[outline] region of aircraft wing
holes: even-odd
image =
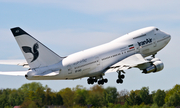
[[[20,76],[25,76],[25,73],[26,75],[28,71],[10,71],[8,72],[0,72],[1,75],[7,75]]]
[[[144,58],[141,54],[135,54],[133,55],[128,57],[113,65],[109,67],[108,71],[107,69],[105,73],[116,72],[118,70],[125,70],[135,67],[135,68],[139,68],[141,70],[150,65],[151,63],[151,62],[145,59]]]
[[[25,61],[27,60],[0,60],[0,64],[11,65],[16,65],[23,66],[24,67],[29,68],[29,66],[27,62]]]

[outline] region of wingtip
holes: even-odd
[[[10,29],[12,33],[14,36],[14,37],[19,36],[25,34],[30,35],[27,33],[19,27],[15,27]]]

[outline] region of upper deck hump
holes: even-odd
[[[110,42],[125,42],[126,40],[130,40],[135,38],[138,37],[143,36],[152,31],[157,28],[155,27],[148,27],[140,29],[139,29],[132,32],[126,34]]]

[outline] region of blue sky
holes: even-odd
[[[110,86],[115,86],[119,91],[124,89],[131,90],[139,89],[144,86],[149,86],[151,91],[159,89],[167,90],[180,83],[179,59],[180,51],[179,45],[180,37],[179,39],[180,21],[180,1],[176,0],[171,1],[157,0],[146,1],[142,0],[133,1],[131,0],[122,1],[118,0],[70,0],[25,0],[0,0],[0,51],[1,49],[0,59],[24,59],[24,58],[10,30],[10,28],[18,26],[22,28],[30,34],[39,40],[55,52],[61,56],[64,56],[89,48],[108,42],[134,30],[149,26],[154,26],[172,35],[172,38],[170,42],[163,50],[158,53],[156,57],[160,58],[164,62],[165,68],[161,72],[153,74],[143,74],[137,69],[133,69],[126,71],[126,77],[123,84],[121,86],[115,82],[117,78],[117,73],[106,74],[105,77],[109,79],[109,82],[103,86],[105,87]],[[66,87],[74,88],[77,85],[82,85],[87,88],[93,87],[86,83],[87,77],[82,79],[66,81],[61,80],[53,81],[40,81],[43,85],[47,85],[56,91]],[[8,76],[0,75],[0,88],[19,88],[23,84],[33,82],[27,80],[23,77]],[[21,70],[25,70],[20,67],[0,65],[0,71],[12,70],[16,69]]]

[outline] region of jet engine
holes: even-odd
[[[141,72],[146,74],[148,73],[155,72],[153,73],[160,71],[164,68],[164,65],[162,61],[159,60],[161,59],[155,58],[151,60],[152,64],[152,65],[143,70],[143,72]]]

